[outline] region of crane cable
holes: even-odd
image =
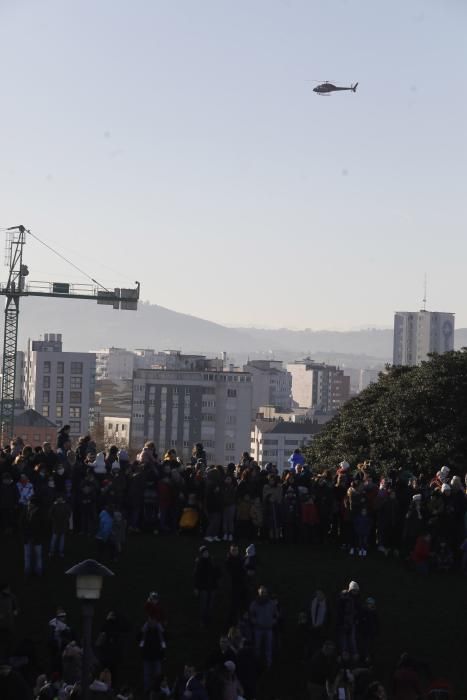
[[[78,271],[93,282],[95,284],[100,287],[104,290],[108,292],[110,291],[102,284],[92,277],[87,273],[51,246],[40,239],[37,235],[32,233],[30,230],[26,229],[27,233],[48,249],[57,255],[61,259],[69,264]]]

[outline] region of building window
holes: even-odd
[[[83,373],[83,363],[81,362],[71,362],[71,368],[70,370],[71,374],[77,374],[79,375]]]
[[[47,405],[42,407],[42,416],[47,417],[49,416],[49,406]]]
[[[227,451],[231,451],[235,450],[235,443],[230,443],[232,442],[225,444],[225,450]]]
[[[114,424],[110,423],[108,425],[108,430],[112,430],[113,429],[113,425]]]
[[[73,391],[71,392],[70,393],[70,403],[81,403],[82,399],[82,395],[81,392]]]
[[[64,363],[63,361],[59,361],[58,363],[57,361],[57,374],[64,374]]]
[[[50,401],[50,392],[48,391],[43,391],[43,399],[42,399],[44,404],[48,404]]]
[[[71,432],[76,433],[80,433],[81,431],[81,422],[79,421],[70,421],[70,428]]]
[[[69,409],[69,414],[70,418],[81,418],[81,407],[74,406],[70,406]]]
[[[51,362],[49,361],[44,361],[43,366],[43,372],[46,374],[50,374],[51,370]]]
[[[81,390],[82,386],[82,377],[73,376],[70,380],[70,388],[73,390]]]
[[[235,398],[237,395],[237,390],[235,389],[228,389],[227,392],[227,396],[233,398]]]
[[[64,377],[62,376],[58,376],[56,379],[56,385],[57,389],[63,389],[64,387]]]
[[[185,395],[189,395],[190,393],[190,389],[189,387],[185,387]]]
[[[126,432],[126,425],[124,424],[122,424],[121,429],[122,432]]]
[[[48,389],[50,388],[50,376],[44,376],[43,379],[43,388]]]
[[[56,403],[59,404],[63,404],[64,396],[64,395],[63,391],[57,391],[56,394]]]
[[[35,442],[39,442],[40,440],[40,436],[41,438],[40,434],[35,434],[33,435],[33,439]]]
[[[56,408],[55,413],[56,417],[60,418],[63,417],[63,406],[61,405],[57,405]]]

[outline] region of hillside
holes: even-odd
[[[186,352],[220,353],[224,350],[231,354],[283,353],[288,355],[321,354],[348,356],[365,356],[360,359],[365,367],[365,358],[383,362],[390,360],[392,353],[392,331],[387,329],[371,329],[348,332],[276,329],[232,328],[147,303],[141,304],[137,312],[115,311],[111,308],[77,300],[31,299],[21,301],[19,348],[24,348],[28,338],[38,338],[45,332],[62,332],[64,341],[64,349],[86,351],[111,346],[134,348],[141,347],[181,349]],[[456,348],[467,345],[467,329],[458,329],[456,333]]]

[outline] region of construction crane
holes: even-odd
[[[2,440],[13,437],[15,402],[16,363],[20,298],[29,296],[40,297],[51,297],[67,299],[93,300],[99,304],[110,305],[115,309],[136,310],[140,292],[140,283],[135,281],[136,288],[116,288],[109,290],[68,260],[67,262],[91,279],[92,285],[63,283],[59,282],[25,282],[30,273],[23,261],[23,249],[26,242],[26,234],[30,234],[48,248],[54,250],[22,225],[6,228],[6,264],[9,269],[7,284],[0,284],[0,294],[6,297],[4,329],[3,364],[0,403],[0,431]],[[55,251],[63,260],[67,259]]]

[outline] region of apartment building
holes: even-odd
[[[423,360],[427,360],[430,353],[442,353],[454,350],[454,335],[455,317],[453,313],[443,312],[431,312],[424,309],[417,312],[396,312],[394,318],[394,333],[393,364],[397,366],[406,365],[411,366],[420,364]]]
[[[311,421],[298,422],[279,420],[256,420],[251,435],[251,454],[261,467],[270,462],[276,465],[280,473],[289,466],[288,459],[295,449],[306,447],[323,426]]]
[[[224,464],[237,461],[243,450],[248,449],[250,442],[252,387],[251,374],[235,370],[224,370],[222,360],[210,360],[203,356],[185,356],[178,352],[170,354],[170,369],[138,369],[134,371],[130,441],[130,447],[137,449],[147,440],[153,440],[160,453],[173,446],[184,459],[189,458],[194,442],[202,442],[206,450],[209,462]]]
[[[104,446],[107,450],[110,446],[115,445],[119,448],[128,449],[130,436],[130,418],[127,418],[119,416],[104,416]]]
[[[57,428],[69,424],[71,437],[77,437],[91,429],[93,418],[95,375],[95,355],[90,353],[62,352],[62,334],[45,334],[43,340],[30,340],[25,358],[24,377],[24,398],[25,406],[33,409],[53,422]]]
[[[292,377],[292,396],[294,404],[298,407],[316,409],[322,412],[328,413],[338,410],[350,397],[350,377],[344,374],[343,370],[335,366],[315,362],[309,358],[287,364],[287,369]]]
[[[123,348],[112,347],[99,350],[94,353],[96,358],[96,381],[107,380],[120,380],[131,379],[135,365],[135,353]]]
[[[255,415],[260,406],[271,406],[286,410],[290,409],[292,405],[292,376],[284,367],[282,361],[268,360],[253,360],[244,365],[243,370],[251,374],[252,378],[253,395],[252,402],[253,415]]]

